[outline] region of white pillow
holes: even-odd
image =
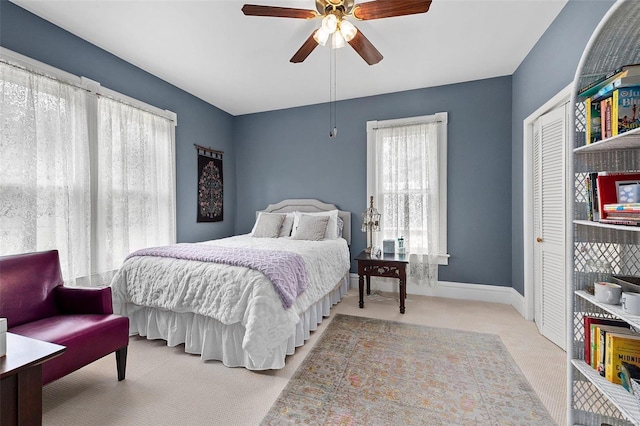
[[[293,227],[294,217],[295,216],[293,212],[285,214],[285,218],[280,229],[280,231],[278,237],[290,237],[292,232]]]
[[[295,214],[293,225],[293,231],[294,233],[298,225],[299,217],[300,214],[315,216],[328,216],[329,220],[326,228],[325,235],[324,239],[338,239],[338,209],[324,212],[312,212],[314,213],[306,212],[294,212]]]
[[[303,213],[297,216],[298,220],[298,224],[294,229],[290,239],[297,240],[304,240],[319,241],[325,239],[325,234],[329,220],[329,216],[320,216],[305,214]]]
[[[277,238],[284,220],[285,220],[285,214],[280,214],[260,212],[255,223],[250,235],[257,238]]]

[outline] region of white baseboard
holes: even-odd
[[[480,301],[512,305],[522,316],[526,318],[525,301],[524,297],[511,287],[477,284],[462,283],[439,281],[437,287],[419,286],[409,283],[407,286],[407,294],[475,301]],[[372,288],[386,292],[398,292],[398,288],[397,279],[390,279],[371,277],[371,284]],[[350,276],[350,284],[352,288],[358,288],[358,275],[353,273]]]

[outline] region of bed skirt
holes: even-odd
[[[226,325],[213,318],[191,313],[179,313],[126,303],[124,307],[130,320],[130,335],[137,334],[150,340],[164,339],[169,347],[185,344],[185,352],[200,355],[203,361],[218,360],[228,367],[244,367],[251,370],[280,369],[284,367],[286,355],[292,355],[297,347],[302,346],[325,317],[329,317],[331,307],[339,302],[349,288],[348,273],[333,290],[300,315],[301,320],[294,327],[288,340],[272,350],[268,357],[257,359],[249,356],[242,347],[245,333],[245,327],[239,323]]]

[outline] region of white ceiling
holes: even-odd
[[[244,3],[315,9],[315,0],[168,0],[10,0],[16,4],[233,115],[237,115],[328,102],[330,98],[330,48],[318,46],[303,63],[293,64],[288,61],[321,21],[313,20],[244,16],[240,9]],[[377,65],[368,66],[349,45],[337,51],[337,100],[346,99],[461,82],[512,74],[565,5],[568,0],[434,0],[429,11],[424,14],[360,22],[351,20],[383,55],[384,59]]]

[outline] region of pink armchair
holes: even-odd
[[[66,350],[62,355],[43,364],[43,385],[56,380],[112,352],[116,353],[117,374],[119,382],[125,378],[127,350],[129,337],[129,318],[113,314],[111,295],[111,288],[82,288],[64,287],[62,278],[57,250],[0,257],[0,317],[6,317],[9,332],[65,346]]]

